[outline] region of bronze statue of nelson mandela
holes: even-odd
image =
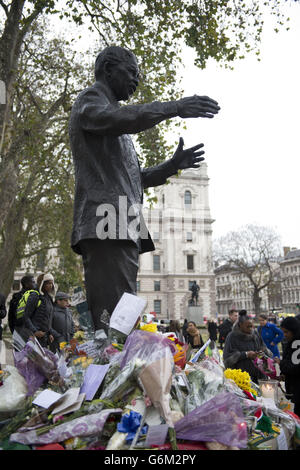
[[[169,176],[176,175],[179,169],[198,168],[203,158],[202,143],[185,150],[182,137],[172,158],[156,166],[148,168],[141,168],[130,134],[135,134],[150,128],[164,120],[176,117],[187,118],[207,117],[212,118],[220,109],[217,102],[205,96],[196,95],[168,102],[155,101],[147,104],[120,106],[119,102],[128,100],[135,91],[139,82],[139,68],[135,55],[127,49],[115,46],[103,49],[96,58],[95,67],[95,83],[80,93],[72,109],[69,126],[69,133],[75,171],[75,185],[74,218],[71,244],[74,251],[82,256],[88,305],[92,315],[95,329],[107,329],[101,321],[101,316],[104,308],[111,314],[124,292],[135,294],[139,254],[156,249],[142,219],[141,209],[144,189],[150,187],[164,184]],[[132,224],[133,218],[140,223]]]

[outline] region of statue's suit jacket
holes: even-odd
[[[143,190],[149,187],[164,184],[169,176],[178,173],[170,160],[149,168],[141,168],[138,159],[132,140],[128,134],[134,134],[152,127],[163,120],[178,115],[176,102],[154,102],[149,104],[121,106],[115,99],[109,87],[98,81],[94,85],[82,91],[73,106],[71,113],[69,125],[69,133],[75,171],[75,191],[73,227],[71,245],[75,252],[81,254],[79,242],[84,239],[92,239],[99,238],[99,207],[105,208],[104,203],[114,207],[116,218],[116,239],[124,239],[133,240],[137,245],[140,253],[155,250],[154,245],[142,217],[141,206],[143,199]],[[142,237],[134,229],[124,234],[124,226],[119,223],[119,218],[131,225],[133,213],[135,218],[140,217],[140,222],[144,229],[139,231],[148,234]],[[119,206],[120,196],[126,196],[127,208],[134,207],[134,212],[129,213]]]

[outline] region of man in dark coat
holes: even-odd
[[[93,319],[95,329],[106,328],[105,324],[100,321],[104,308],[111,314],[124,291],[135,295],[139,253],[155,250],[154,245],[143,220],[141,209],[144,188],[165,184],[168,177],[177,174],[178,170],[188,168],[198,168],[204,152],[199,150],[203,143],[183,151],[183,138],[172,158],[154,167],[144,169],[140,166],[134,146],[129,134],[135,134],[150,128],[163,121],[178,116],[183,118],[196,117],[213,117],[220,109],[216,102],[207,97],[194,96],[171,102],[154,102],[149,104],[120,106],[119,101],[127,100],[136,90],[139,80],[139,71],[137,61],[133,53],[120,47],[107,47],[97,57],[95,65],[95,84],[80,93],[72,109],[69,128],[70,140],[75,170],[74,220],[71,244],[74,251],[82,256],[84,265],[87,300]]]
[[[8,317],[8,323],[11,333],[13,333],[15,328],[16,327],[18,322],[17,321],[16,315],[17,309],[19,302],[26,291],[35,289],[36,288],[36,284],[33,276],[29,274],[24,275],[21,280],[21,285],[22,287],[20,291],[14,293],[11,299],[9,304]]]
[[[52,323],[52,333],[54,337],[53,349],[59,350],[59,344],[62,342],[69,342],[73,338],[75,331],[75,325],[72,316],[72,311],[68,308],[70,296],[66,293],[62,292],[57,292],[56,294],[54,308]]]
[[[2,319],[4,319],[7,313],[5,302],[6,300],[4,295],[0,293],[0,340],[2,340],[2,330],[3,332],[2,323]]]
[[[238,311],[234,309],[230,309],[232,310],[229,310],[229,315],[227,319],[221,324],[219,326],[219,341],[221,349],[223,349],[223,346],[228,335],[232,330],[233,326],[235,322],[238,318]]]
[[[28,298],[24,313],[24,323],[20,328],[16,328],[17,331],[21,336],[26,343],[30,336],[36,336],[43,347],[49,346],[54,340],[52,328],[52,324],[54,305],[54,301],[56,289],[53,276],[49,273],[41,273],[37,279],[38,292],[33,291]]]

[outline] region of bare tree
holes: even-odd
[[[252,297],[256,316],[260,313],[262,299],[260,294],[263,289],[269,288],[277,282],[278,276],[279,263],[281,256],[281,242],[280,237],[273,229],[269,227],[248,224],[237,231],[232,231],[215,241],[214,246],[214,259],[216,263],[229,266],[237,272],[242,274],[248,279],[252,293]]]

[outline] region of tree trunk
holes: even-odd
[[[22,42],[24,36],[20,37],[20,24],[25,1],[23,0],[15,0],[11,2],[3,32],[0,39],[0,78],[5,83],[6,91],[6,101],[5,106],[0,106],[0,155],[2,152],[6,125],[9,122],[11,106],[11,96],[16,74],[16,70]]]
[[[253,300],[255,312],[256,317],[258,317],[261,312],[261,302],[262,300],[259,294],[260,290],[256,287],[254,287],[253,298]]]
[[[22,238],[22,230],[24,219],[25,208],[21,208],[16,206],[11,209],[5,231],[5,235],[0,253],[0,264],[1,268],[0,273],[0,292],[4,294],[6,298],[10,292],[14,277],[14,273],[22,258],[26,242]]]

